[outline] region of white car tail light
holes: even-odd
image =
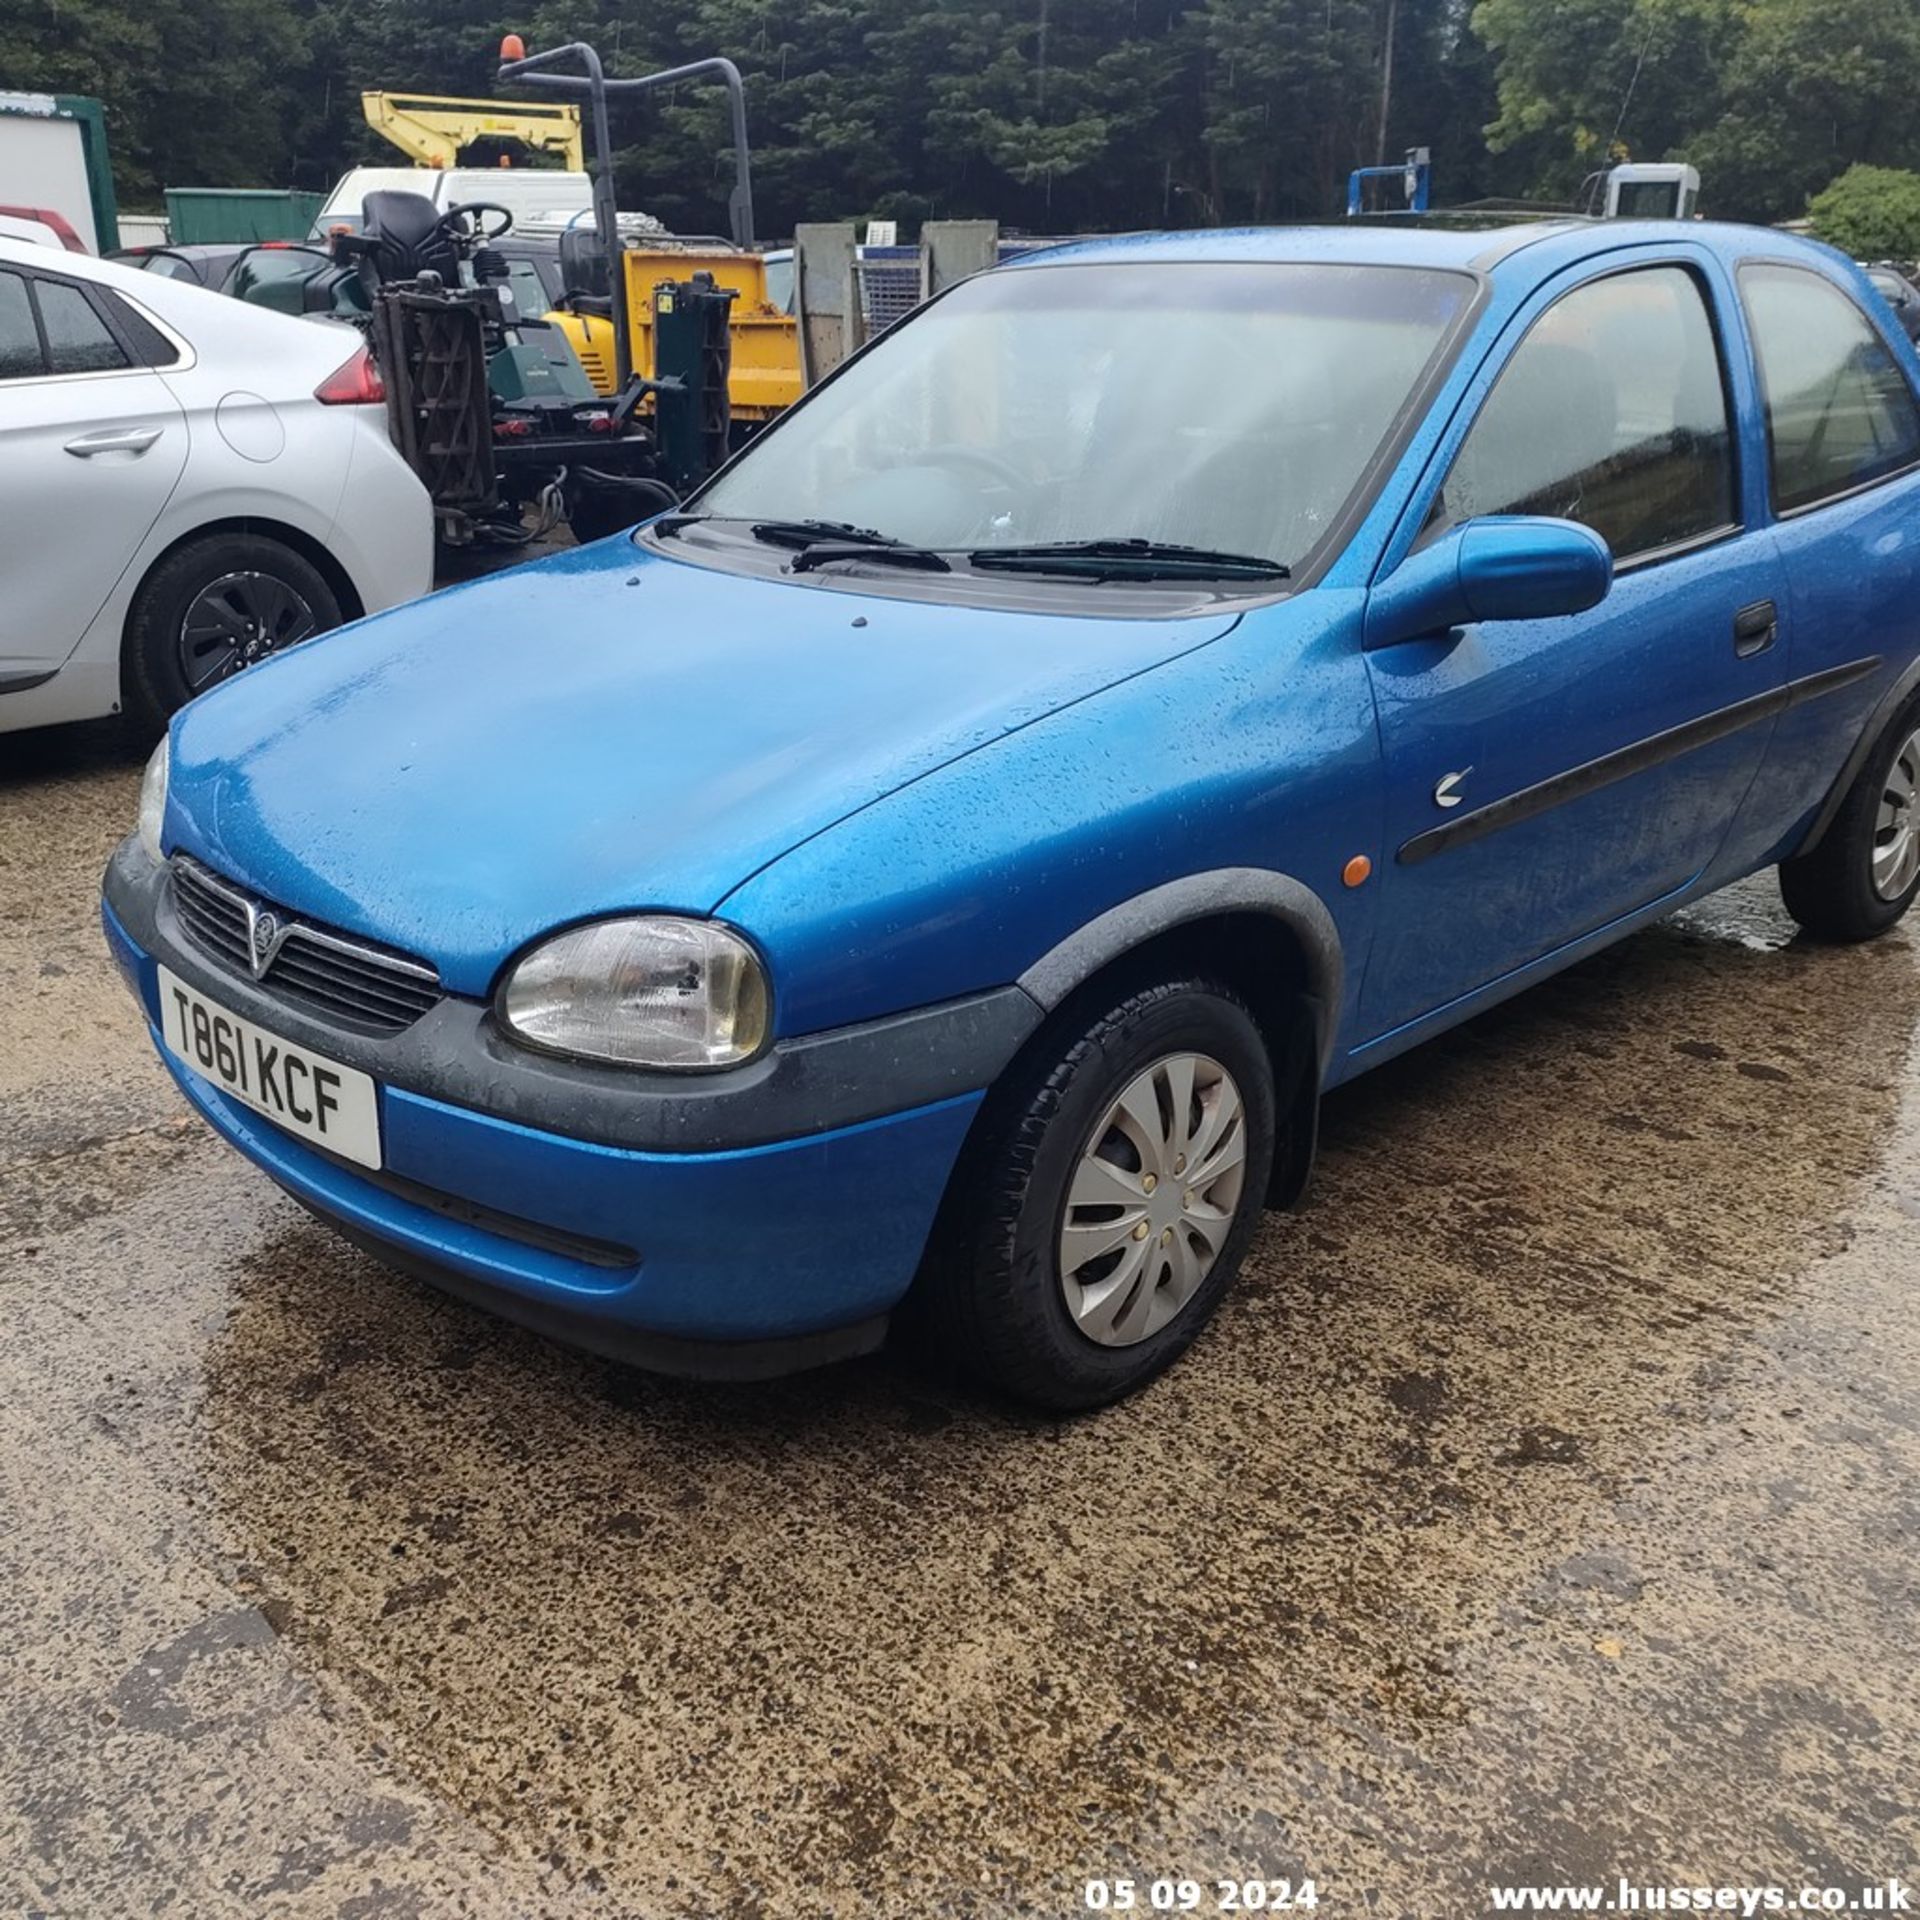
[[[383,404],[385,399],[384,384],[368,347],[362,343],[354,355],[315,389],[314,399],[325,405]]]

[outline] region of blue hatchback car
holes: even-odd
[[[208,1122],[304,1204],[373,1251],[550,1333],[675,1371],[748,1376],[871,1349],[898,1313],[987,1383],[1043,1407],[1087,1407],[1135,1388],[1185,1348],[1229,1286],[1262,1209],[1302,1195],[1321,1093],[1697,896],[1771,864],[1810,934],[1857,941],[1897,921],[1920,882],[1920,416],[1915,363],[1861,274],[1829,251],[1769,231],[1612,221],[1466,233],[1368,229],[1224,232],[1110,240],[1037,255],[958,285],[858,355],[679,510],[629,534],[385,614],[254,668],[178,715],[106,879],[105,927],[170,1071]]]

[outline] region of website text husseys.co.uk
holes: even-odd
[[[1640,1914],[1645,1913],[1732,1914],[1748,1920],[1759,1914],[1902,1914],[1918,1912],[1912,1885],[1896,1877],[1852,1887],[1793,1884],[1741,1885],[1641,1884],[1622,1877],[1610,1885],[1584,1884],[1541,1885],[1501,1884],[1488,1889],[1494,1912]]]

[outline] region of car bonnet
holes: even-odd
[[[167,840],[284,908],[431,960],[454,992],[485,994],[505,958],[554,927],[625,909],[705,912],[769,861],[899,787],[1036,719],[1219,636],[1235,623],[1231,609],[1169,620],[977,609],[728,574],[661,557],[617,538],[436,595],[289,651],[195,701],[176,721]]]

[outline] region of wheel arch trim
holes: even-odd
[[[1853,785],[1901,709],[1920,689],[1920,659],[1913,660],[1893,681],[1873,708],[1845,762],[1828,790],[1810,828],[1793,848],[1792,857],[1800,857],[1813,851],[1825,837]]]
[[[141,565],[122,616],[121,642],[123,650],[128,643],[134,611],[153,573],[181,549],[201,539],[226,535],[253,536],[280,542],[320,572],[340,602],[344,623],[364,616],[364,600],[351,573],[321,538],[292,522],[267,514],[228,514],[195,523],[172,535]]]
[[[1239,867],[1211,870],[1159,885],[1107,909],[1051,948],[1021,973],[1016,984],[1049,1013],[1092,975],[1156,937],[1223,914],[1251,912],[1269,917],[1289,930],[1299,943],[1314,1007],[1321,1078],[1330,1062],[1344,991],[1344,958],[1338,930],[1328,907],[1312,889],[1288,874],[1261,868]]]

